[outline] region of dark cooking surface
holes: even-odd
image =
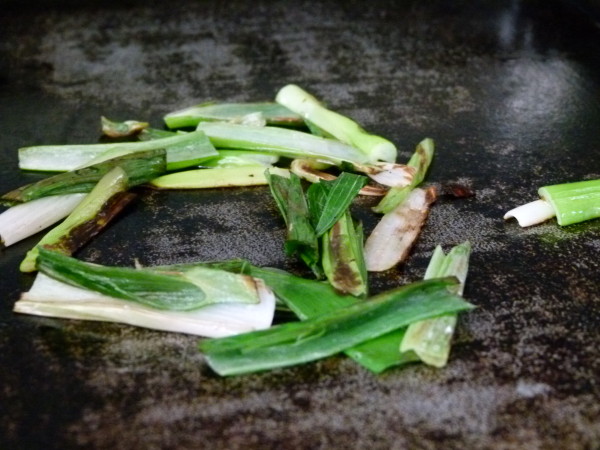
[[[257,375],[220,379],[208,370],[196,348],[198,338],[116,325],[13,315],[11,307],[33,278],[18,273],[18,263],[39,235],[0,253],[0,448],[563,448],[600,448],[600,331],[600,220],[560,229],[554,221],[525,230],[501,218],[506,209],[533,199],[540,185],[600,177],[600,29],[576,2],[509,1],[457,2],[294,2],[171,2],[93,2],[84,8],[77,2],[41,2],[46,8],[21,7],[18,2],[4,2],[0,21],[0,191],[7,191],[39,176],[18,172],[16,149],[24,145],[97,141],[100,114],[117,119],[147,119],[159,127],[163,113],[210,99],[225,101],[269,100],[284,83],[295,82],[399,145],[402,162],[424,136],[435,138],[438,152],[427,181],[439,185],[455,181],[473,186],[477,197],[465,199],[440,198],[407,264],[374,279],[374,291],[421,278],[433,247],[470,240],[475,248],[465,296],[479,308],[461,318],[450,363],[443,371],[416,365],[374,376],[344,357],[333,357],[313,364]],[[82,259],[110,264],[130,264],[135,256],[147,264],[246,257],[258,264],[301,270],[283,255],[281,221],[266,188],[193,192],[142,192],[138,200],[105,232],[77,254]],[[374,202],[362,199],[355,209],[370,231],[374,222],[367,208]]]

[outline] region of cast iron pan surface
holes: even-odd
[[[407,263],[371,279],[373,293],[421,278],[434,246],[470,241],[474,248],[465,295],[478,309],[461,316],[450,361],[443,370],[416,364],[375,376],[341,355],[293,368],[223,379],[210,372],[197,348],[198,337],[102,323],[14,315],[11,307],[34,278],[18,273],[18,263],[40,235],[17,244],[0,253],[0,448],[38,449],[97,448],[467,448],[594,449],[600,447],[600,305],[599,282],[600,221],[560,228],[554,220],[525,230],[501,217],[509,208],[535,199],[538,186],[600,177],[600,32],[595,21],[570,2],[513,1],[453,2],[185,2],[174,0],[167,2],[78,2],[4,3],[0,21],[0,189],[3,193],[42,176],[18,171],[16,149],[27,145],[98,142],[100,117],[147,120],[161,128],[164,113],[205,101],[270,101],[281,86],[293,82],[305,87],[337,110],[399,144],[398,161],[406,161],[421,138],[434,137],[438,150],[426,182],[441,188],[452,182],[472,187],[476,196],[460,199],[441,194]],[[301,265],[283,254],[284,225],[266,187],[182,192],[138,191],[140,195],[109,228],[77,253],[78,258],[105,264],[132,265],[134,257],[147,265],[238,257],[306,275]],[[352,208],[369,232],[375,224],[372,199],[362,198]]]

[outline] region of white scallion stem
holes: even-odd
[[[82,193],[80,194],[69,194],[45,197],[21,204],[12,207],[0,214],[0,239],[5,247],[15,243],[39,232],[68,216],[82,200],[87,195]]]
[[[515,218],[521,227],[525,227],[538,224],[550,219],[556,215],[553,206],[545,200],[540,199],[520,206],[509,211],[504,215],[504,219]]]

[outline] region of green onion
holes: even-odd
[[[368,301],[354,304],[342,310],[322,315],[302,322],[290,323],[273,327],[269,329],[222,339],[205,340],[200,343],[200,348],[204,353],[209,366],[220,375],[232,375],[273,369],[307,362],[333,355],[362,342],[379,336],[417,321],[447,313],[452,313],[471,308],[470,304],[447,290],[456,282],[448,279],[437,279],[415,283],[374,297]]]
[[[103,116],[101,118],[102,131],[104,135],[114,138],[132,136],[137,134],[143,130],[149,127],[149,123],[130,120],[121,122],[112,121]]]
[[[318,137],[304,132],[288,129],[269,126],[263,127],[248,126],[228,123],[213,123],[206,122],[198,124],[198,130],[204,131],[215,147],[226,149],[237,149],[267,152],[282,156],[293,158],[315,158],[324,160],[338,165],[343,162],[364,163],[368,162],[368,158],[360,150],[336,140]]]
[[[304,126],[303,118],[283,106],[272,102],[265,102],[263,103],[234,103],[212,104],[202,104],[190,107],[167,114],[164,118],[166,125],[171,128],[196,127],[200,122],[209,121],[228,122],[239,123],[246,117],[251,114],[260,114],[269,125],[292,126]]]
[[[404,261],[407,257],[427,218],[431,205],[436,199],[436,189],[431,187],[426,190],[418,188],[411,190],[407,198],[393,210],[382,217],[365,242],[365,260],[368,271],[385,271]]]
[[[192,267],[185,269],[137,269],[125,267],[112,267],[83,262],[71,257],[40,247],[37,264],[39,271],[59,281],[108,296],[130,301],[161,310],[187,311],[217,303],[235,303],[256,304],[260,301],[254,281],[249,277],[211,268],[201,267]]]
[[[504,219],[515,218],[522,227],[534,225],[545,221],[555,216],[559,225],[564,226],[600,217],[600,179],[560,184],[541,187],[538,191],[541,199],[534,201],[511,210],[505,214]]]
[[[413,352],[425,363],[440,368],[445,366],[449,356],[452,338],[457,322],[457,317],[454,313],[413,323],[409,326],[401,342],[400,353]],[[457,295],[462,295],[468,270],[469,257],[471,250],[470,244],[466,242],[452,248],[446,256],[441,247],[436,247],[425,275],[425,279],[449,276],[455,276],[459,281],[456,291]]]
[[[268,183],[265,173],[265,167],[260,165],[253,166],[227,167],[220,167],[209,169],[200,169],[178,172],[164,175],[154,179],[149,182],[150,186],[160,189],[195,189],[248,186],[267,185]],[[271,173],[286,177],[290,174],[287,170],[273,167],[269,169]]]
[[[307,191],[307,199],[312,220],[317,237],[319,237],[332,227],[344,214],[360,190],[366,183],[366,178],[358,175],[342,172],[339,177],[332,181],[322,181],[311,185]]]
[[[316,233],[311,223],[308,205],[301,185],[300,178],[291,173],[289,178],[266,172],[268,182],[272,194],[287,226],[287,236],[285,244],[285,252],[289,255],[298,255],[304,262],[318,276],[322,276],[322,270],[319,264],[319,245]]]
[[[68,216],[73,210],[82,200],[86,194],[82,193],[78,194],[69,194],[46,197],[13,206],[0,214],[0,244],[6,247],[41,231]]]
[[[365,296],[367,292],[367,272],[363,252],[363,235],[361,226],[355,226],[348,209],[340,218],[322,237],[322,264],[325,275],[331,284],[337,291],[357,296]]]
[[[202,162],[202,167],[216,168],[227,167],[232,167],[247,166],[251,165],[267,167],[271,166],[279,160],[279,156],[271,154],[253,151],[233,150],[219,150],[217,156],[207,159]]]
[[[161,149],[166,149],[167,170],[174,170],[197,165],[205,158],[215,156],[217,152],[203,133],[199,132],[190,132],[169,137],[141,142],[125,142],[101,144],[67,145],[49,145],[19,148],[19,168],[26,170],[49,171],[69,171],[117,157],[132,153]]]
[[[98,233],[133,199],[134,195],[126,192],[128,188],[128,178],[124,170],[117,166],[105,175],[100,180],[90,193],[82,200],[66,219],[56,227],[49,231],[33,249],[29,251],[19,267],[22,272],[30,272],[35,271],[37,257],[39,252],[38,247],[40,246],[69,255],[71,254]]]
[[[379,160],[394,162],[397,156],[397,150],[393,143],[381,137],[367,133],[354,121],[338,113],[325,108],[315,97],[295,85],[287,85],[280,90],[276,97],[276,101],[302,116],[310,125],[324,131],[326,135],[331,136],[351,146],[358,148],[366,154],[371,162]]]
[[[125,155],[87,167],[68,172],[58,174],[12,191],[2,196],[2,200],[10,202],[25,202],[47,196],[90,192],[100,179],[115,167],[120,166],[127,174],[130,187],[149,181],[165,172],[165,149],[156,149]]]
[[[93,291],[72,286],[39,273],[36,277],[30,290],[22,294],[20,299],[14,304],[14,311],[20,313],[71,319],[115,322],[164,331],[190,334],[208,337],[223,337],[268,328],[273,320],[275,308],[275,297],[261,280],[255,280],[255,286],[248,289],[255,289],[260,299],[260,303],[256,304],[233,302],[212,304],[189,311],[160,310],[129,301],[103,295]]]
[[[395,187],[391,188],[382,200],[372,209],[376,212],[385,214],[392,211],[406,199],[412,190],[422,182],[432,161],[434,153],[434,142],[431,138],[426,138],[418,144],[414,153],[406,165],[415,169],[411,182],[407,186],[401,187]]]

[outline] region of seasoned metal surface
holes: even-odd
[[[463,200],[441,195],[407,264],[373,279],[373,291],[421,278],[433,247],[471,240],[474,250],[465,296],[479,308],[461,317],[449,366],[441,370],[415,365],[374,376],[341,355],[300,367],[223,380],[210,372],[196,348],[198,338],[116,325],[13,315],[12,305],[33,279],[18,272],[19,261],[40,236],[35,236],[0,253],[0,448],[530,448],[600,448],[600,221],[559,228],[554,221],[525,230],[501,218],[506,209],[533,199],[540,185],[600,177],[600,31],[594,21],[571,2],[512,1],[440,2],[182,2],[157,2],[42,2],[43,9],[5,1],[0,21],[0,185],[3,192],[40,177],[17,169],[16,149],[24,145],[94,142],[98,139],[100,114],[116,119],[144,119],[159,127],[164,113],[207,100],[231,101],[270,100],[284,83],[299,83],[340,111],[399,144],[399,161],[407,160],[417,142],[428,135],[437,141],[437,154],[427,181],[440,186],[453,182],[471,185],[477,196]],[[109,264],[131,264],[134,257],[147,264],[241,257],[301,273],[302,268],[282,254],[284,230],[266,188],[193,192],[145,192],[104,232],[77,254],[82,259]],[[373,227],[372,200],[362,199],[353,209],[369,231]]]

